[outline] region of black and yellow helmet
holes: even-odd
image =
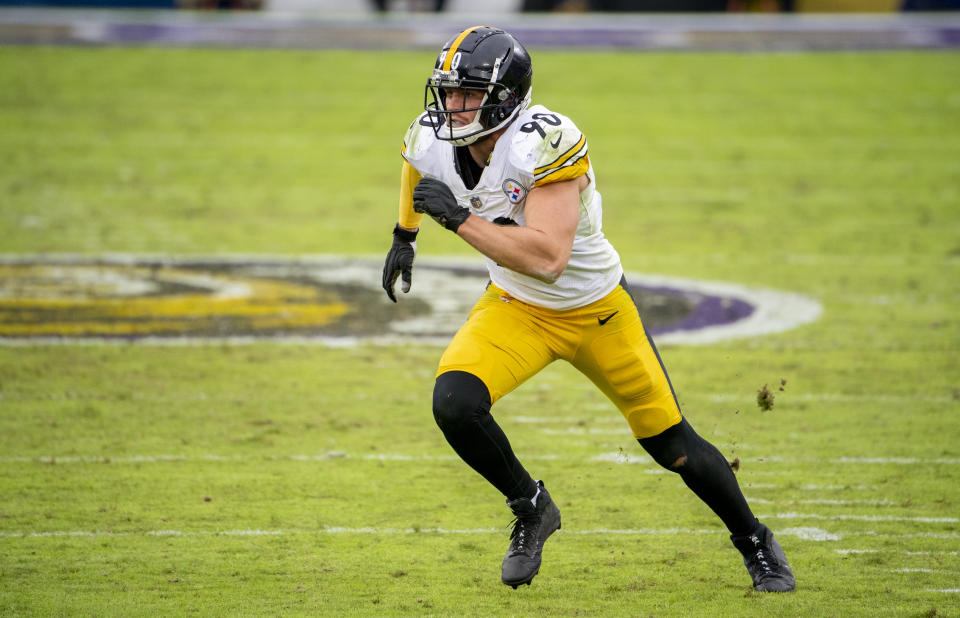
[[[425,94],[425,107],[437,137],[459,146],[466,145],[509,124],[531,101],[532,64],[529,54],[515,37],[501,29],[487,26],[474,26],[463,31],[446,43],[438,57],[432,74],[427,82]],[[481,91],[485,94],[479,106],[454,109],[446,109],[445,89],[459,89]],[[449,119],[452,112],[477,111],[473,122],[458,127]]]

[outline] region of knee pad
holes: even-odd
[[[436,380],[433,397],[433,412],[436,423],[443,430],[454,429],[465,424],[478,422],[479,418],[489,413],[491,401],[488,389],[480,379],[472,374],[461,371],[450,371],[440,375]]]

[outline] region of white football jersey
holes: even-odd
[[[468,190],[456,169],[454,148],[451,143],[437,139],[426,113],[414,121],[405,135],[402,151],[403,156],[422,176],[438,179],[448,185],[460,205],[469,209],[471,213],[493,222],[525,224],[524,208],[527,194],[537,186],[586,175],[589,181],[586,188],[580,193],[580,216],[569,262],[558,280],[551,284],[500,266],[490,258],[486,260],[492,282],[519,300],[542,307],[564,310],[585,306],[607,295],[619,282],[623,273],[618,254],[601,231],[602,205],[588,153],[586,138],[571,120],[540,105],[535,105],[521,112],[498,141],[476,187]]]

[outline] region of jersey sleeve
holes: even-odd
[[[415,119],[408,128],[404,136],[401,151],[403,158],[417,168],[418,161],[422,160],[427,154],[430,147],[435,140],[432,129],[428,119],[428,115],[425,113]]]
[[[412,122],[404,136],[401,152],[404,161],[401,173],[401,179],[398,222],[401,227],[412,229],[418,228],[423,217],[422,213],[416,213],[413,209],[412,198],[414,189],[422,176],[411,161],[415,161],[425,141],[420,139],[424,127],[418,118]]]
[[[409,229],[414,229],[418,228],[423,217],[423,213],[418,213],[413,210],[413,190],[421,178],[420,174],[410,163],[405,160],[401,172],[401,183],[399,203],[399,211],[398,222],[401,227]]]
[[[522,127],[521,131],[530,130],[528,137],[540,137],[531,143],[534,166],[533,172],[534,186],[538,186],[577,178],[587,173],[589,169],[588,147],[586,137],[570,119],[545,110],[532,115],[532,119]]]

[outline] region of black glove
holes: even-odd
[[[397,302],[394,292],[394,286],[398,277],[402,276],[402,283],[401,288],[404,293],[408,293],[411,287],[412,279],[412,268],[416,252],[416,241],[417,231],[408,231],[401,228],[398,223],[393,230],[393,243],[385,261],[382,277],[382,285],[388,296],[393,302]]]
[[[450,231],[456,232],[459,227],[470,215],[470,211],[458,205],[457,201],[448,186],[439,180],[425,177],[419,181],[413,192],[413,207],[416,212],[427,214],[440,224]]]

